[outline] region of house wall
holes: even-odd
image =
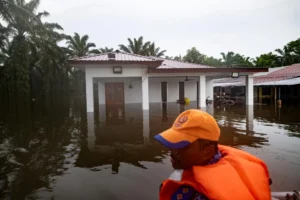
[[[141,78],[133,77],[128,78],[124,77],[125,78],[102,78],[98,80],[99,104],[105,104],[105,83],[114,82],[124,82],[124,93],[125,103],[142,103],[142,93]],[[161,82],[167,82],[167,98],[168,102],[176,102],[179,98],[179,82],[184,81],[185,77],[175,77],[153,78],[152,76],[149,80],[149,102],[154,103],[161,102]],[[197,77],[194,78],[190,77],[194,80],[184,82],[185,84],[185,97],[189,98],[192,102],[197,100]],[[131,84],[134,88],[129,88],[130,81],[131,79]]]

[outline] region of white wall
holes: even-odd
[[[190,99],[192,101],[196,101],[197,99],[197,81],[187,81],[189,82],[184,82],[185,86],[185,97]]]
[[[142,103],[142,93],[141,78],[132,77],[130,78],[101,78],[98,80],[99,104],[105,104],[105,82],[124,82],[124,89],[125,103]],[[163,78],[155,78],[151,77],[149,80],[149,102],[154,103],[161,102],[161,82],[167,82],[167,96],[168,102],[176,102],[179,98],[179,82],[184,81],[185,77],[179,78],[181,77]],[[189,98],[192,102],[197,100],[197,81],[195,78],[194,80],[185,82],[185,97]],[[132,89],[129,89],[130,79],[133,87]]]
[[[128,65],[86,65],[86,76],[89,77],[140,77],[147,73],[147,66],[145,65],[132,65],[126,64]],[[123,67],[122,72],[122,74],[114,74],[113,71],[113,67],[116,66]]]
[[[132,77],[141,77],[147,74],[147,69],[148,69],[146,65],[101,65],[93,64],[95,65],[88,64],[90,65],[84,65],[85,69],[86,87],[86,96],[87,108],[87,112],[93,112],[94,110],[93,93],[93,78],[95,77],[99,78],[100,77],[111,77],[115,78]],[[113,66],[119,66],[123,67],[123,71],[122,74],[114,74],[113,71]],[[135,95],[134,98],[138,98],[133,100],[131,96],[129,96],[130,92],[126,92],[128,93],[127,100],[128,101],[139,101],[139,97],[136,97],[139,95]],[[103,87],[105,86],[100,86],[100,89],[102,89],[101,93],[103,94],[104,90]]]
[[[141,103],[142,101],[142,93],[141,78],[101,78],[103,79],[99,79],[98,84],[99,100],[99,104],[105,104],[105,83],[114,82],[123,82],[124,84],[124,95],[125,103]],[[130,82],[131,79],[131,85],[134,87],[130,88],[129,89]]]

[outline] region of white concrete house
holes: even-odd
[[[246,105],[253,105],[254,101],[253,96],[253,74],[259,72],[268,72],[267,68],[218,68],[199,64],[195,64],[177,61],[154,57],[150,57],[126,53],[115,52],[93,55],[71,59],[69,62],[73,66],[80,69],[85,70],[86,78],[86,90],[87,112],[94,112],[94,95],[98,95],[100,105],[113,106],[134,103],[142,103],[142,110],[149,110],[149,103],[160,102],[171,102],[184,101],[184,98],[188,98],[192,101],[198,101],[198,108],[206,108],[206,98],[213,100],[213,79],[231,77],[233,73],[239,73],[239,76],[245,76],[247,88],[246,91],[247,95],[246,100]],[[93,94],[93,81],[98,83],[98,94]]]

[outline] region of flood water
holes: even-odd
[[[170,127],[179,113],[190,108],[196,108],[195,101],[185,107],[174,103],[164,105],[151,103],[149,112],[143,112],[140,104],[129,104],[122,108],[98,106],[99,112],[91,113],[86,113],[82,101],[76,97],[60,99],[46,103],[36,101],[30,106],[18,105],[18,109],[13,109],[9,106],[2,105],[0,117],[0,186],[2,199],[113,199],[158,199],[159,184],[169,176],[172,170],[168,151],[154,140],[153,136]],[[220,125],[221,131],[220,143],[245,150],[261,158],[267,163],[273,182],[272,191],[300,190],[300,125],[299,108],[283,106],[279,108],[268,105],[262,105],[251,107],[240,106],[207,108],[207,112],[212,113]]]

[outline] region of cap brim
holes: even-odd
[[[168,148],[177,149],[183,148],[187,146],[197,140],[198,138],[191,136],[187,134],[181,133],[171,128],[155,136],[154,138],[162,144]]]

